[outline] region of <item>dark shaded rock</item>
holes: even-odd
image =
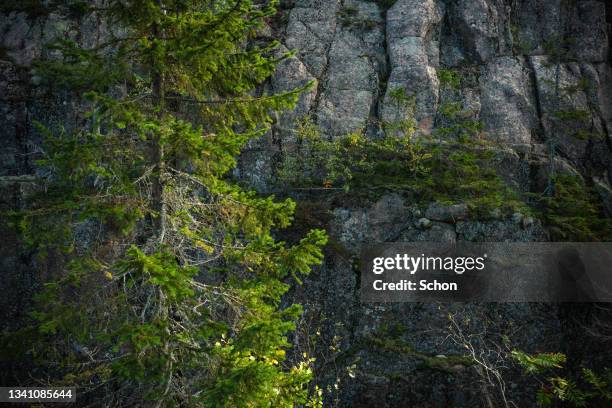
[[[455,223],[460,220],[467,219],[469,214],[467,205],[463,204],[445,205],[437,203],[432,203],[427,209],[425,213],[426,217],[432,220]]]

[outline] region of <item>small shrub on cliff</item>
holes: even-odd
[[[452,89],[458,89],[461,84],[461,78],[458,72],[452,69],[448,69],[440,68],[437,72],[438,78],[442,87],[446,87]]]
[[[488,217],[491,211],[498,208],[507,214],[519,209],[525,212],[530,212],[519,195],[502,180],[492,164],[496,158],[497,150],[483,142],[472,142],[460,141],[439,143],[429,138],[413,139],[393,136],[375,140],[356,133],[330,141],[324,140],[311,122],[307,121],[298,127],[302,146],[299,152],[286,157],[279,172],[279,178],[282,183],[296,188],[336,188],[354,194],[370,194],[387,190],[403,192],[413,195],[419,202],[467,203],[471,210],[479,216]]]
[[[484,218],[489,217],[493,210],[501,210],[503,215],[519,210],[528,214],[529,209],[520,195],[508,186],[497,173],[495,164],[500,148],[481,140],[482,123],[472,118],[472,112],[463,110],[460,103],[445,103],[438,110],[446,125],[435,128],[434,136],[416,136],[417,127],[414,115],[416,104],[415,95],[409,95],[402,87],[389,92],[389,105],[394,109],[397,120],[383,123],[385,138],[371,140],[360,133],[354,133],[330,141],[325,139],[308,117],[297,126],[298,151],[286,156],[280,166],[279,178],[282,183],[297,188],[336,188],[352,194],[374,194],[389,190],[407,193],[420,202],[466,203],[474,214]]]
[[[533,376],[541,385],[537,395],[538,404],[542,406],[550,406],[556,401],[564,402],[574,407],[601,406],[609,406],[612,401],[612,370],[605,368],[599,373],[587,368],[583,368],[578,378],[574,379],[558,376],[552,376],[552,372],[562,368],[567,356],[561,353],[549,353],[529,354],[516,350],[511,353],[513,358],[526,373]]]
[[[612,223],[602,216],[602,212],[597,195],[590,189],[578,175],[566,174],[561,174],[553,179],[554,190],[551,196],[539,197],[540,210],[544,221],[549,227],[553,240],[566,241],[607,241],[612,239]]]
[[[468,144],[481,141],[484,127],[482,122],[473,118],[475,112],[463,109],[461,102],[447,102],[440,105],[438,112],[439,117],[442,123],[434,131],[434,135],[441,140],[458,140]]]
[[[298,127],[299,154],[293,154],[286,157],[279,171],[279,176],[282,181],[296,187],[300,186],[313,187],[337,187],[346,191],[385,187],[392,188],[408,188],[407,180],[411,179],[424,169],[418,164],[428,156],[420,146],[403,137],[391,136],[378,140],[369,139],[357,132],[331,141],[323,139],[316,126],[307,118]]]

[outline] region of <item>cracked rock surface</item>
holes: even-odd
[[[295,55],[283,61],[266,87],[273,91],[284,91],[313,82],[313,88],[302,94],[296,110],[280,114],[273,130],[246,150],[235,173],[263,193],[273,190],[276,158],[295,151],[295,122],[308,115],[329,140],[357,131],[369,137],[382,137],[382,125],[399,119],[389,95],[398,88],[416,97],[415,117],[419,134],[429,135],[444,122],[439,109],[452,101],[483,124],[483,137],[501,145],[497,167],[509,184],[525,192],[541,189],[546,162],[546,145],[553,137],[559,149],[557,168],[593,179],[611,216],[612,74],[609,41],[612,7],[599,0],[408,0],[386,1],[338,0],[290,0],[282,2],[279,13],[266,35],[281,40],[281,51],[296,50]],[[472,219],[461,209],[435,205],[421,209],[405,197],[390,193],[370,202],[333,205],[327,226],[333,244],[322,267],[291,293],[291,300],[303,303],[306,311],[298,331],[320,327],[320,335],[295,336],[296,351],[311,347],[316,358],[316,379],[324,391],[325,406],[352,407],[483,407],[499,398],[495,388],[483,383],[482,371],[460,359],[466,350],[448,338],[449,316],[458,313],[468,319],[461,327],[475,333],[487,332],[483,341],[508,337],[515,348],[526,350],[565,350],[556,306],[535,304],[366,304],[359,301],[359,273],[354,264],[364,244],[403,241],[543,241],[549,238],[539,220],[516,213],[511,219]],[[40,141],[32,119],[74,126],[79,108],[58,94],[56,100],[44,99],[29,71],[32,60],[45,54],[43,44],[57,35],[94,45],[108,28],[102,22],[85,19],[75,21],[59,15],[36,17],[14,12],[0,15],[0,126],[4,148],[0,152],[0,177],[31,173],[33,165],[28,159]],[[14,244],[0,248],[3,292],[8,315],[16,315],[31,282],[41,278],[32,276]],[[535,405],[536,385],[520,373],[510,371],[506,374],[509,397],[520,407]],[[0,209],[17,207],[27,184],[1,183]],[[458,73],[461,82],[453,88],[440,82],[440,74],[444,69]],[[560,119],[558,112],[580,112],[579,119]],[[575,135],[587,133],[594,136],[586,140]],[[0,231],[13,242],[10,231]]]

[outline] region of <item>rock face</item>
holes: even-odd
[[[498,142],[508,144],[523,144],[527,145],[531,144],[533,130],[537,128],[538,123],[537,110],[530,74],[524,63],[523,57],[507,56],[502,56],[493,59],[483,66],[479,82],[481,93],[481,109],[480,114],[489,138]]]
[[[281,51],[296,50],[296,55],[283,61],[267,85],[271,91],[283,91],[313,82],[313,88],[302,95],[295,111],[281,114],[272,132],[245,151],[236,174],[264,193],[274,189],[275,157],[295,152],[295,122],[307,116],[331,139],[353,132],[363,132],[369,137],[381,137],[384,123],[404,119],[391,97],[398,88],[417,99],[414,113],[419,134],[430,134],[445,121],[440,110],[449,103],[458,103],[471,119],[482,121],[484,138],[502,144],[495,166],[510,184],[523,191],[539,191],[542,169],[547,169],[546,144],[553,140],[558,149],[557,167],[592,178],[611,214],[612,71],[608,36],[612,10],[603,1],[521,0],[404,0],[375,2],[358,0],[289,0],[282,3],[280,13],[263,35],[281,40]],[[423,209],[398,194],[389,194],[353,205],[337,204],[327,211],[332,246],[323,267],[290,295],[306,307],[300,331],[309,335],[295,337],[295,349],[311,351],[317,356],[317,379],[324,392],[326,406],[353,407],[476,407],[499,403],[499,389],[487,382],[483,371],[460,358],[466,346],[449,338],[450,315],[468,319],[459,324],[464,331],[488,334],[473,339],[475,349],[507,336],[514,347],[530,351],[563,349],[560,322],[555,307],[535,304],[364,304],[359,302],[359,275],[354,266],[362,246],[369,243],[400,241],[540,241],[548,238],[539,221],[518,213],[510,219],[472,219],[462,206],[445,207],[435,203]],[[72,38],[91,45],[108,29],[103,22],[53,15],[43,17],[22,12],[0,13],[0,124],[4,146],[0,153],[1,209],[17,207],[26,185],[13,177],[34,171],[29,156],[35,152],[39,137],[33,127],[33,119],[71,125],[78,109],[67,100],[43,98],[30,71],[31,61],[45,54],[42,44],[54,37]],[[0,249],[5,287],[18,288],[7,301],[15,309],[34,279],[17,247],[11,244]],[[520,406],[534,406],[536,385],[516,372],[506,371],[506,397]],[[451,72],[459,79],[450,85],[441,80],[443,72]],[[13,317],[20,311],[2,308]]]
[[[415,118],[420,129],[425,133],[431,133],[438,102],[439,84],[435,69],[439,64],[439,48],[440,24],[443,14],[443,4],[434,1],[406,0],[399,0],[386,12],[386,36],[390,67],[390,71],[384,98],[381,105],[380,114],[382,121],[391,122],[403,119],[402,113],[397,111],[390,99],[390,93],[397,89],[402,89],[408,94],[414,94],[416,98],[416,107]]]

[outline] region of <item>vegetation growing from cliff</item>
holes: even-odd
[[[573,174],[562,173],[554,178],[554,190],[552,195],[539,197],[539,210],[545,223],[549,228],[553,241],[578,241],[582,242],[605,241],[612,239],[612,224],[609,219],[603,217],[600,200],[596,193],[589,188],[581,177]]]
[[[602,136],[597,130],[590,111],[586,109],[571,109],[563,108],[563,100],[573,100],[578,92],[589,93],[593,85],[589,79],[583,76],[570,85],[564,84],[561,77],[561,61],[574,60],[571,50],[574,39],[564,34],[548,40],[543,46],[550,57],[545,61],[545,67],[554,71],[552,78],[541,79],[542,83],[552,91],[551,95],[553,110],[550,116],[551,131],[546,142],[548,150],[548,166],[547,185],[542,196],[536,196],[536,205],[545,224],[548,228],[552,239],[558,241],[607,241],[612,239],[612,223],[603,214],[601,200],[580,175],[557,171],[557,157],[559,153],[559,135],[570,134],[576,139],[590,143],[603,141]]]
[[[575,407],[600,406],[608,406],[612,401],[612,370],[606,369],[600,373],[596,373],[593,369],[583,368],[578,379],[574,380],[558,376],[552,376],[554,371],[562,368],[567,356],[561,353],[549,353],[529,354],[519,351],[513,351],[512,356],[528,375],[532,375],[541,385],[537,396],[538,404],[542,406],[550,406],[556,401],[566,402]]]
[[[401,325],[397,324],[390,327],[384,323],[375,333],[367,336],[365,340],[366,346],[374,347],[383,352],[389,352],[413,358],[420,361],[418,368],[423,369],[436,370],[451,374],[462,368],[472,366],[476,363],[472,357],[468,355],[431,355],[416,351],[409,342],[403,340],[402,336],[407,329]],[[401,373],[396,374],[401,376]]]
[[[252,90],[272,73],[278,59],[271,55],[276,44],[246,46],[266,18],[274,13],[273,4],[232,1],[139,0],[109,2],[103,16],[112,24],[129,28],[126,38],[113,38],[88,50],[68,41],[54,44],[61,60],[38,63],[36,72],[47,84],[68,86],[79,95],[85,94],[89,110],[85,125],[72,131],[40,127],[44,134],[43,157],[38,163],[44,176],[26,211],[12,214],[24,240],[38,257],[38,265],[53,264],[52,278],[38,295],[29,327],[4,339],[5,345],[31,356],[38,367],[34,378],[50,386],[78,386],[81,402],[94,401],[100,405],[137,406],[148,400],[156,406],[289,406],[319,403],[309,397],[310,358],[289,363],[284,356],[290,345],[287,337],[302,309],[297,305],[281,307],[280,297],[321,259],[326,237],[322,230],[313,230],[291,247],[274,239],[273,231],[290,226],[295,205],[291,200],[279,202],[240,189],[226,177],[243,145],[268,130],[272,112],[294,106],[300,89],[282,94],[253,96]],[[107,81],[91,82],[103,76]]]
[[[282,183],[297,188],[327,188],[340,190],[353,195],[377,195],[387,190],[397,191],[412,195],[418,202],[425,203],[436,201],[447,204],[466,203],[474,214],[487,218],[497,208],[507,214],[517,210],[530,212],[520,195],[507,185],[498,174],[493,163],[499,159],[500,150],[493,145],[480,139],[483,124],[468,117],[458,104],[448,104],[441,107],[441,114],[447,118],[447,126],[439,126],[433,136],[416,136],[416,123],[413,118],[415,99],[400,91],[391,92],[391,98],[404,113],[400,120],[383,124],[386,136],[380,139],[369,138],[358,132],[327,141],[308,117],[297,125],[297,135],[298,153],[285,156],[279,172],[279,178]]]
[[[452,89],[459,89],[461,82],[461,78],[459,74],[456,70],[450,69],[440,68],[437,72],[438,78],[442,87],[446,87]]]

